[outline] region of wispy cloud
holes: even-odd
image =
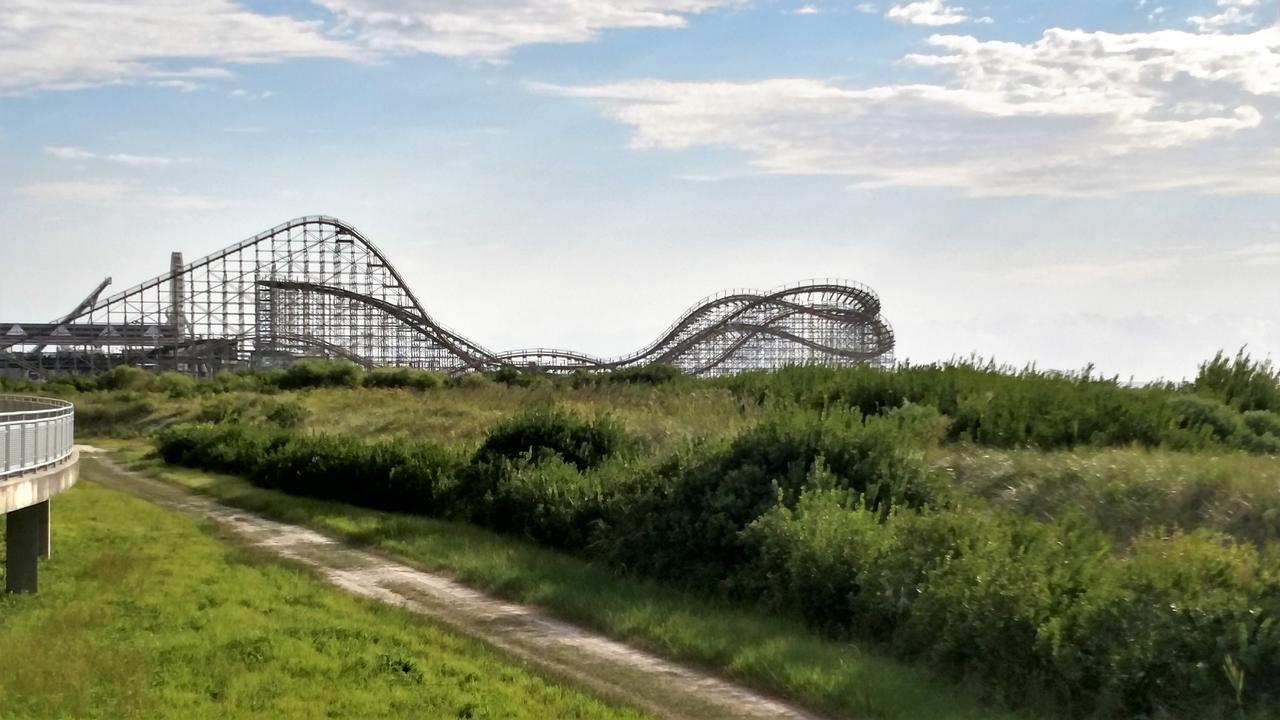
[[[1229,253],[1231,257],[1243,260],[1251,264],[1280,264],[1280,241],[1251,244],[1239,249],[1234,250]]]
[[[953,187],[977,195],[1094,195],[1188,187],[1227,193],[1280,193],[1280,129],[1275,118],[1280,109],[1280,27],[1247,34],[1223,35],[1170,31],[1130,34],[1053,29],[1031,43],[983,41],[970,36],[936,35],[928,40],[934,52],[909,55],[903,63],[939,73],[941,83],[846,87],[821,79],[785,78],[745,82],[677,82],[645,80],[584,86],[535,86],[544,92],[594,101],[611,117],[634,128],[633,145],[640,148],[730,147],[741,150],[758,167],[769,173],[848,176],[858,188],[890,186]]]
[[[497,60],[519,46],[546,43],[575,43],[595,40],[604,30],[646,28],[678,28],[686,25],[688,16],[723,7],[741,4],[746,0],[508,0],[461,3],[451,0],[314,0],[338,17],[340,28],[364,46],[375,52],[406,53],[427,53],[445,56]]]
[[[717,8],[740,4],[746,0],[501,0],[461,3],[451,0],[313,0],[332,14],[331,21],[305,20],[282,14],[260,14],[230,0],[134,0],[128,3],[84,2],[49,3],[44,0],[0,0],[0,94],[76,89],[116,83],[141,83],[187,91],[202,89],[206,82],[234,76],[226,66],[307,58],[333,58],[360,61],[400,54],[426,53],[459,58],[499,60],[514,49],[530,44],[587,42],[612,29],[684,27],[689,16]]]
[[[0,93],[18,93],[44,89],[73,89],[112,83],[149,81],[194,83],[199,79],[224,77],[230,73],[223,67],[199,67],[175,70],[158,61],[175,60],[187,65],[206,63],[246,63],[310,57],[361,58],[362,50],[327,35],[319,22],[255,13],[228,0],[136,0],[126,3],[88,2],[49,3],[44,0],[0,0]]]
[[[920,1],[895,5],[889,8],[885,16],[889,20],[896,22],[929,26],[942,26],[960,24],[970,22],[989,23],[994,20],[988,17],[972,18],[963,7],[949,6],[942,0],[918,0]]]
[[[105,161],[135,167],[163,167],[190,161],[186,158],[180,158],[122,153],[97,153],[74,146],[45,146],[45,153],[64,160]]]
[[[1262,4],[1262,0],[1217,0],[1218,13],[1207,16],[1191,16],[1187,22],[1201,32],[1214,32],[1244,29],[1256,26],[1257,22],[1256,12]]]

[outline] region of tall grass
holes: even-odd
[[[955,676],[989,684],[993,698],[1024,707],[1048,707],[1067,715],[1201,717],[1233,708],[1236,695],[1225,662],[1250,679],[1249,708],[1267,708],[1280,692],[1280,554],[1266,536],[1258,546],[1206,528],[1184,533],[1162,527],[1178,507],[1193,507],[1199,526],[1212,526],[1211,504],[1179,503],[1129,519],[1141,529],[1117,544],[1120,520],[1082,520],[1103,501],[1061,502],[1053,514],[974,499],[991,493],[934,461],[945,420],[934,410],[914,405],[873,416],[839,406],[820,411],[774,407],[762,422],[728,441],[691,446],[668,457],[618,454],[633,443],[617,427],[559,412],[536,410],[496,426],[468,459],[427,444],[369,442],[246,428],[235,424],[174,427],[159,436],[159,452],[170,462],[244,474],[263,487],[477,523],[605,561],[615,568],[738,602],[766,602],[833,635],[868,638]]]

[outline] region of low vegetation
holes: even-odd
[[[16,718],[304,718],[327,717],[390,718],[417,717],[500,718],[639,718],[639,713],[615,707],[546,680],[501,658],[477,642],[447,633],[403,611],[356,599],[297,570],[266,561],[214,537],[197,521],[85,482],[55,500],[54,556],[43,564],[39,595],[0,597],[0,644],[7,662],[0,678],[1,716]]]
[[[260,488],[483,526],[596,562],[618,573],[697,593],[711,601],[788,616],[835,641],[857,640],[976,687],[996,705],[1059,717],[1265,717],[1280,699],[1280,507],[1274,456],[1280,449],[1277,375],[1270,365],[1241,355],[1211,359],[1192,383],[1128,387],[1113,379],[960,363],[884,370],[803,368],[701,381],[666,370],[560,378],[512,372],[391,388],[350,366],[237,374],[254,392],[220,390],[220,378],[198,383],[200,397],[182,401],[124,370],[98,381],[120,389],[68,391],[121,434],[151,434],[167,462],[244,476]],[[301,393],[283,377],[355,377],[341,384],[317,378]]]
[[[725,600],[633,575],[620,575],[601,564],[514,535],[497,533],[471,524],[411,514],[382,511],[260,488],[240,477],[166,464],[143,442],[134,440],[103,440],[131,469],[219,499],[225,503],[289,523],[311,527],[360,545],[391,553],[427,570],[445,572],[468,584],[511,600],[540,606],[563,618],[656,653],[711,668],[768,691],[792,697],[833,717],[880,718],[887,720],[1012,720],[1025,716],[995,709],[979,700],[981,691],[955,687],[922,669],[903,665],[864,645],[830,638],[805,626],[799,618]]]

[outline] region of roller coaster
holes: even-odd
[[[402,366],[456,373],[511,368],[551,372],[606,371],[664,363],[696,375],[717,375],[802,364],[844,365],[891,362],[895,337],[874,291],[849,281],[810,281],[768,291],[740,290],[725,291],[696,303],[651,344],[623,357],[603,358],[572,351],[546,348],[493,352],[432,318],[385,255],[352,226],[329,216],[307,216],[290,221],[196,261],[184,264],[180,253],[172,254],[170,271],[105,299],[99,297],[110,278],[70,313],[54,322],[0,322],[0,371],[37,377],[57,373],[92,373],[122,364],[207,375],[229,368],[281,366],[301,357],[344,358],[366,367]]]

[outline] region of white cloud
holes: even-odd
[[[854,9],[861,13],[870,14],[879,14],[879,7],[873,3],[865,2],[856,5]]]
[[[75,146],[47,146],[43,149],[49,154],[59,159],[72,160],[94,160],[107,161],[134,167],[162,167],[172,165],[179,162],[186,162],[186,159],[157,156],[137,155],[125,153],[115,153],[105,154],[92,152]]]
[[[1249,264],[1280,264],[1280,241],[1251,244],[1230,252],[1231,257],[1241,259]]]
[[[71,89],[117,82],[145,80],[192,82],[196,78],[222,77],[230,73],[224,68],[173,69],[163,61],[244,63],[306,57],[358,57],[359,50],[324,35],[320,23],[251,12],[227,0],[135,0],[125,3],[79,1],[50,3],[45,0],[0,0],[0,93],[26,92],[39,89]]]
[[[312,0],[333,14],[330,22],[256,13],[231,0],[135,0],[119,3],[84,0],[0,0],[0,95],[55,89],[76,89],[129,81],[188,91],[204,88],[204,82],[235,76],[225,65],[307,58],[374,59],[391,54],[428,53],[452,57],[498,60],[513,49],[526,44],[585,42],[610,29],[683,27],[690,15],[737,4],[746,0],[490,0],[462,3],[455,0]]]
[[[812,5],[805,5],[791,12],[792,14],[803,15],[814,15],[820,12],[816,6]]]
[[[1218,13],[1210,16],[1191,16],[1187,22],[1201,32],[1215,32],[1248,28],[1253,27],[1257,24],[1256,12],[1262,4],[1262,0],[1217,0]]]
[[[744,0],[491,0],[463,3],[452,0],[314,0],[337,16],[340,29],[373,51],[393,53],[427,53],[455,57],[497,60],[518,46],[540,43],[573,43],[595,40],[604,30],[638,28],[676,28],[685,26],[688,16],[716,8],[740,4]]]
[[[973,20],[963,7],[950,7],[942,0],[918,0],[920,1],[895,5],[889,8],[885,17],[895,22],[929,26],[944,26],[965,23]],[[992,18],[978,18],[976,22],[990,23]]]
[[[787,78],[745,82],[672,82],[645,80],[576,87],[539,86],[542,91],[597,101],[608,115],[632,127],[635,147],[677,148],[719,146],[739,149],[766,173],[848,176],[856,187],[902,186],[951,187],[982,195],[1085,195],[1191,187],[1209,191],[1280,193],[1280,137],[1274,117],[1280,108],[1280,29],[1231,36],[1169,31],[1129,34],[1052,29],[1032,43],[984,41],[968,36],[938,35],[928,39],[934,52],[907,56],[905,63],[939,72],[942,83],[849,88],[818,79]]]

